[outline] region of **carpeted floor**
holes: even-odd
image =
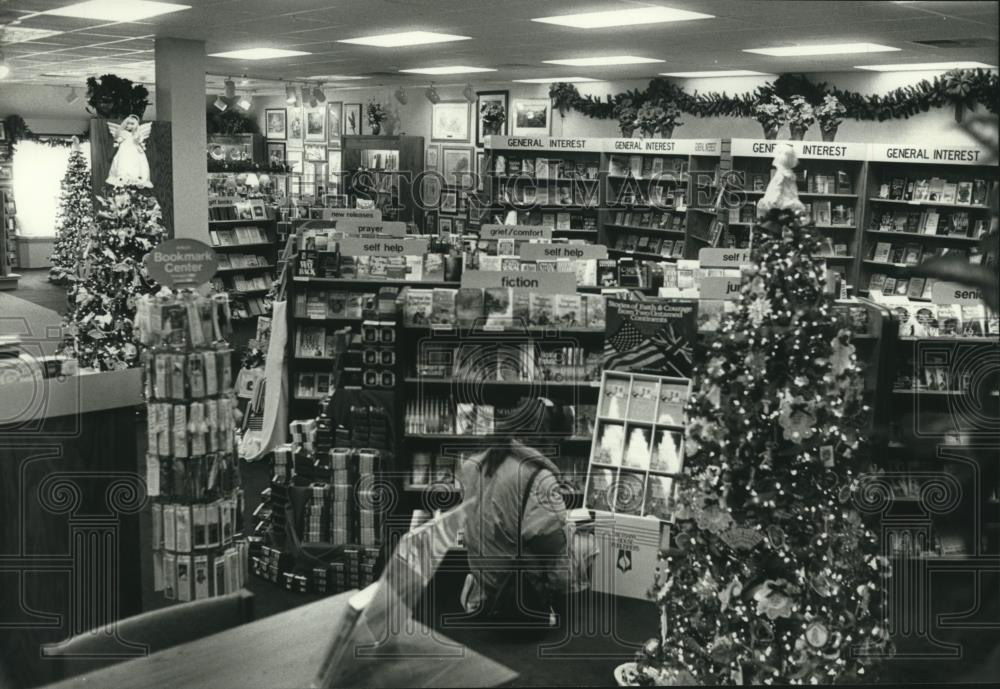
[[[53,285],[47,281],[48,269],[22,271],[22,277],[17,290],[0,292],[0,336],[19,336],[26,347],[45,355],[53,354],[61,340],[62,315],[65,311],[66,292],[63,287]]]

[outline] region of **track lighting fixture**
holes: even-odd
[[[400,104],[405,105],[408,100],[406,92],[402,86],[399,86],[394,93],[395,98]]]
[[[0,50],[0,79],[4,79],[10,74],[11,70],[9,65],[6,60],[4,53]]]
[[[286,103],[289,105],[297,105],[298,99],[295,88],[293,84],[288,84],[285,89],[286,99]]]
[[[245,111],[249,111],[252,106],[252,96],[248,94],[245,94],[238,100],[237,105],[240,108]]]
[[[426,89],[425,94],[427,100],[433,104],[439,103],[441,99],[433,84]]]
[[[214,107],[216,107],[221,113],[228,109],[228,105],[222,96],[217,96],[214,102]]]
[[[73,104],[80,100],[81,97],[77,91],[76,87],[71,87],[70,91],[67,95],[65,99],[68,104]]]
[[[225,98],[232,99],[236,97],[236,85],[231,77],[226,77],[228,78],[224,81],[225,93]]]
[[[326,95],[322,88],[322,83],[313,88],[312,93],[312,97],[317,103],[321,104],[326,101]]]
[[[473,87],[472,83],[467,83],[463,91],[463,96],[467,102],[472,103],[476,102],[476,94]]]

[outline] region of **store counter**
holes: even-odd
[[[99,687],[103,689],[132,689],[137,686],[158,687],[183,687],[187,689],[245,689],[249,687],[267,687],[271,689],[303,689],[312,685],[332,641],[334,630],[345,612],[348,600],[355,592],[343,593],[192,642],[161,651],[146,657],[124,662],[51,685],[50,689],[69,689]],[[357,669],[353,675],[363,678],[353,686],[388,687],[392,686],[465,687],[497,686],[511,682],[517,675],[509,669],[467,648],[463,648],[439,636],[432,637],[425,626],[415,623],[400,632],[410,638],[421,638],[425,653],[407,655],[394,661],[383,657],[361,661],[351,658]],[[421,684],[416,684],[416,676],[425,678]],[[392,654],[392,646],[382,652]]]
[[[147,555],[140,546],[138,513],[145,503],[145,477],[139,474],[136,406],[143,404],[141,370],[132,370],[43,378],[39,375],[0,381],[0,647],[1,661],[32,682],[52,681],[51,666],[40,659],[39,645],[63,640],[81,630],[141,612],[140,558]]]

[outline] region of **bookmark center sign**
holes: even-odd
[[[171,239],[163,242],[150,251],[144,258],[144,263],[150,277],[160,284],[171,288],[188,287],[196,287],[209,281],[215,273],[218,267],[215,249],[202,242],[191,239]]]

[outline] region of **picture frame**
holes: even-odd
[[[425,158],[424,165],[425,169],[437,169],[439,161],[439,151],[440,147],[436,145],[430,145],[425,150]]]
[[[327,150],[328,178],[328,182],[332,184],[339,184],[341,180],[340,174],[342,170],[342,150],[333,148]]]
[[[437,208],[440,204],[442,191],[441,176],[436,171],[429,174],[423,175],[421,182],[420,203],[424,208]]]
[[[474,173],[473,147],[454,147],[442,146],[442,152],[441,171],[445,184],[454,186],[463,185],[465,177]]]
[[[287,120],[288,124],[287,135],[287,140],[299,142],[303,141],[304,135],[304,123],[302,111],[300,107],[286,109],[288,110]]]
[[[509,102],[509,90],[498,90],[496,91],[483,91],[477,92],[477,97],[475,117],[476,125],[476,139],[475,143],[477,147],[484,147],[484,137],[489,134],[500,135],[506,135],[509,130],[510,111]],[[503,107],[506,118],[498,131],[487,131],[483,123],[482,112],[483,106],[490,103],[499,103]]]
[[[425,222],[424,229],[424,233],[429,235],[436,234],[438,230],[438,217],[436,212],[432,211],[425,212],[424,220]]]
[[[282,142],[276,142],[268,141],[266,144],[266,155],[269,165],[286,165],[287,150],[286,143]]]
[[[304,149],[305,153],[304,161],[311,163],[327,163],[327,145],[307,144]]]
[[[441,234],[446,233],[446,232],[450,234],[453,230],[453,222],[452,218],[444,217],[438,217],[438,232]]]
[[[470,115],[471,103],[464,101],[442,101],[432,105],[431,142],[469,142]]]
[[[361,103],[344,103],[344,113],[343,117],[344,129],[344,136],[361,136]]]
[[[511,111],[510,132],[512,136],[550,135],[551,126],[551,100],[547,98],[519,98],[513,100]]]
[[[287,164],[293,173],[302,173],[304,170],[304,150],[286,150],[286,156]]]
[[[305,142],[318,142],[327,143],[327,112],[325,106],[320,106],[313,108],[306,108],[304,112],[305,132]]]
[[[286,140],[288,136],[288,114],[286,108],[269,108],[265,110],[265,138],[272,140]]]
[[[338,101],[336,102],[329,102],[326,104],[327,112],[327,126],[328,144],[330,148],[341,149],[341,144],[343,109],[343,102]]]
[[[0,165],[0,181],[9,181],[13,179],[13,167],[10,165]]]
[[[476,190],[480,192],[484,191],[484,181],[486,162],[486,156],[484,150],[476,150],[476,184],[477,182]]]
[[[440,208],[442,213],[457,213],[457,192],[453,190],[446,190],[441,195],[441,204]]]

